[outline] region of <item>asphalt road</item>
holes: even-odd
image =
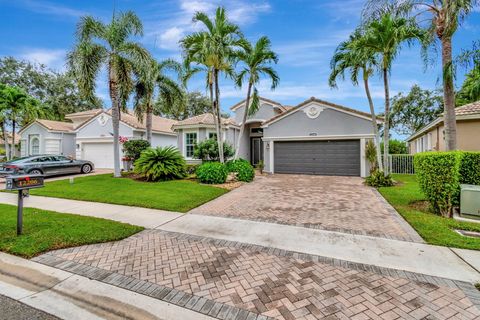
[[[0,294],[0,319],[11,320],[58,320],[58,318],[42,311],[36,309],[12,299],[4,296]]]

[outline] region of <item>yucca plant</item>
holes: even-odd
[[[165,180],[180,179],[186,176],[186,164],[185,160],[177,148],[170,146],[166,147],[150,148],[142,152],[142,153],[139,159],[135,161],[135,165],[134,169],[135,173],[139,174],[145,177],[147,181],[156,181]]]

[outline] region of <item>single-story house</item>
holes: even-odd
[[[480,151],[480,101],[479,101],[455,108],[457,127],[457,147],[459,150],[472,151]],[[407,139],[410,154],[427,151],[446,151],[445,143],[444,122],[442,116],[428,124],[416,132]]]
[[[60,154],[78,159],[91,160],[97,168],[113,168],[113,129],[110,110],[97,109],[65,115],[68,121],[55,121],[38,119],[23,128],[19,131],[22,156],[41,154]],[[177,146],[177,135],[172,130],[172,126],[176,121],[156,116],[153,116],[152,141],[152,146]],[[122,113],[120,123],[120,136],[130,139],[144,139],[146,134],[145,121],[139,121],[136,116],[129,113]]]
[[[6,149],[5,140],[4,142],[3,132],[0,136],[0,149],[3,149],[4,152]],[[10,146],[12,142],[12,133],[7,131],[7,142],[9,145]],[[15,145],[18,146],[19,141],[19,137],[17,134],[15,137]],[[18,153],[16,146],[14,152],[14,154],[17,155]],[[0,153],[0,157],[1,159],[1,155]]]
[[[268,99],[260,98],[260,106],[258,111],[247,118],[246,129],[242,137],[238,136],[245,106],[245,99],[230,108],[234,113],[233,119],[225,119],[225,140],[235,146],[236,140],[240,139],[240,157],[248,160],[255,165],[262,161],[264,165],[264,170],[269,173],[295,173],[329,175],[367,176],[369,171],[369,165],[366,160],[364,150],[366,142],[374,137],[370,114],[311,97],[293,108]],[[178,135],[178,146],[182,153],[188,160],[193,161],[193,146],[196,142],[206,139],[214,134],[213,118],[211,114],[207,114],[180,121],[174,125],[173,129]]]

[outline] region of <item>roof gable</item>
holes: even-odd
[[[261,103],[263,102],[269,104],[271,104],[275,107],[277,107],[284,111],[286,110],[282,105],[281,103],[265,98],[261,97],[259,97],[259,99]],[[245,105],[246,99],[244,99],[239,102],[231,107],[230,106],[230,110],[234,111],[243,106]]]
[[[41,126],[47,130],[52,132],[56,132],[73,133],[74,131],[74,124],[70,122],[66,122],[50,120],[41,119],[37,119],[26,126],[19,131],[19,135],[20,134],[28,128],[35,124],[37,124]]]

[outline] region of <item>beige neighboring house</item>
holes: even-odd
[[[0,148],[5,150],[6,149],[5,144],[5,142],[3,138],[3,133],[1,133],[0,136]],[[11,132],[7,132],[7,136],[8,144],[11,145],[12,140],[12,136]],[[15,138],[15,145],[18,146],[20,139],[18,135],[16,135]],[[18,148],[15,148],[14,153],[14,155],[18,155],[19,153]],[[0,159],[2,157],[1,153],[0,155]]]
[[[456,108],[457,132],[457,147],[459,150],[472,151],[480,151],[480,101],[479,101]],[[415,133],[407,139],[410,154],[427,151],[445,151],[445,142],[443,117],[439,117]]]

